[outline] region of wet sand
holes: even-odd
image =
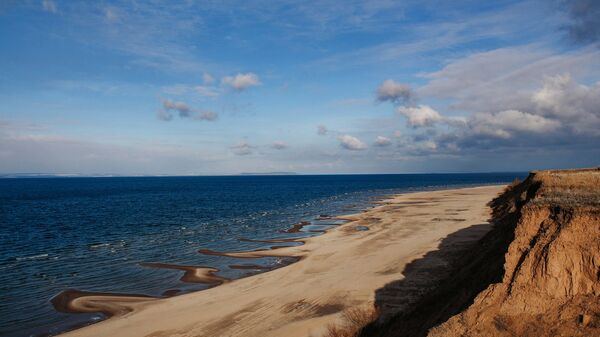
[[[210,285],[216,285],[224,283],[230,280],[227,279],[214,274],[219,271],[219,269],[210,267],[192,266],[177,265],[173,264],[159,263],[141,263],[140,265],[144,267],[162,269],[172,269],[185,271],[180,280],[184,282],[193,283],[202,283]]]
[[[190,281],[223,284],[206,290],[169,298],[151,298],[132,295],[114,296],[107,294],[76,292],[60,304],[70,312],[83,312],[100,311],[113,316],[108,320],[63,334],[63,336],[153,336],[320,336],[328,324],[337,322],[345,309],[373,306],[375,292],[390,282],[401,279],[405,266],[410,262],[437,248],[442,239],[455,232],[471,226],[488,223],[489,211],[486,204],[502,190],[503,186],[480,187],[402,194],[380,202],[378,206],[360,213],[337,218],[349,221],[345,224],[334,227],[321,236],[298,239],[305,244],[294,246],[276,246],[271,249],[246,252],[222,252],[200,249],[198,253],[241,258],[239,266],[243,266],[243,259],[271,256],[294,258],[299,261],[288,266],[253,276],[231,281],[219,279],[212,268],[155,264],[146,267],[178,269],[185,271]]]

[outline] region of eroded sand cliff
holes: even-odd
[[[364,336],[427,336],[431,337],[466,336],[600,336],[600,169],[545,171],[533,172],[524,182],[510,186],[504,193],[490,203],[493,213],[492,221],[494,228],[472,249],[455,262],[455,272],[443,280],[438,288],[426,295],[412,308],[399,313],[385,322],[370,325],[362,331]]]

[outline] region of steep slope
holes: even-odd
[[[454,273],[441,282],[437,289],[424,296],[412,309],[401,312],[385,322],[375,323],[363,330],[362,336],[428,336],[432,337],[465,336],[600,336],[600,169],[547,171],[534,172],[523,182],[510,187],[500,196],[491,202],[493,229],[474,247],[455,262]]]

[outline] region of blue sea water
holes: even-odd
[[[186,292],[204,289],[206,285],[180,282],[182,271],[141,267],[140,262],[151,262],[218,267],[222,276],[236,279],[254,271],[229,268],[231,264],[252,263],[266,265],[276,265],[286,262],[276,258],[265,258],[253,260],[201,255],[197,250],[203,248],[221,251],[266,248],[274,244],[240,241],[239,238],[262,239],[314,235],[308,226],[299,233],[290,234],[283,231],[302,221],[311,221],[315,228],[327,227],[328,220],[318,220],[322,214],[335,215],[351,213],[368,207],[370,202],[387,194],[409,191],[475,185],[505,183],[524,177],[525,173],[488,173],[480,174],[339,175],[172,177],[50,178],[26,178],[0,179],[0,336],[39,336],[56,334],[79,325],[88,324],[103,318],[102,314],[71,314],[56,312],[49,300],[65,289],[140,294],[159,296],[168,290]]]

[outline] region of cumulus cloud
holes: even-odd
[[[162,101],[162,109],[158,111],[157,117],[161,120],[165,121],[169,121],[173,119],[173,112],[177,112],[180,118],[191,118],[197,120],[215,121],[218,117],[217,113],[210,111],[200,111],[194,110],[184,102],[173,101],[168,99]]]
[[[569,74],[558,76],[545,78],[543,88],[534,94],[532,99],[540,113],[550,116],[574,119],[584,119],[591,115],[600,116],[600,82],[590,86],[583,85],[576,83]]]
[[[363,150],[367,148],[366,144],[361,141],[357,138],[350,135],[340,135],[337,139],[339,140],[340,146],[348,150],[356,151]]]
[[[532,100],[536,113],[542,116],[560,120],[564,124],[570,126],[574,132],[581,134],[600,134],[600,82],[588,86],[576,83],[569,74],[546,78],[542,89],[538,91],[533,95]]]
[[[277,150],[281,150],[286,149],[288,148],[288,144],[286,142],[279,140],[275,140],[271,145],[272,148]]]
[[[252,154],[255,147],[251,145],[246,142],[241,142],[237,144],[230,147],[231,150],[232,148],[233,153],[237,155],[243,156]]]
[[[55,2],[51,0],[43,0],[42,3],[42,8],[46,11],[52,13],[57,13],[57,7]]]
[[[374,145],[380,147],[386,147],[390,145],[391,145],[391,139],[387,137],[381,136],[377,136]]]
[[[382,102],[388,101],[397,104],[405,104],[410,102],[414,99],[414,95],[413,91],[409,85],[403,84],[395,81],[391,79],[387,79],[377,89],[376,93],[376,97],[377,101]]]
[[[574,41],[582,43],[595,42],[600,41],[600,2],[596,0],[572,0],[568,1],[563,1],[563,3],[567,8],[569,16],[571,20],[566,27],[570,36]]]
[[[433,126],[434,124],[443,120],[442,116],[438,112],[432,108],[426,105],[420,105],[416,107],[400,107],[396,110],[399,114],[405,116],[407,119],[407,124],[414,128],[420,127]]]
[[[321,136],[323,136],[327,135],[329,130],[328,129],[325,125],[318,125],[317,130],[317,134]]]
[[[245,90],[251,87],[260,85],[261,83],[258,76],[253,73],[247,73],[243,74],[239,73],[234,76],[229,76],[223,77],[221,83],[225,86],[229,87],[235,91],[240,92]]]

